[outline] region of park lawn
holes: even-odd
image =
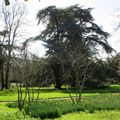
[[[71,113],[73,113],[77,111],[79,112],[84,111],[84,112],[87,111],[90,113],[94,113],[97,110],[101,111],[102,110],[110,110],[108,111],[115,110],[120,110],[120,93],[104,93],[106,94],[102,94],[94,96],[83,96],[82,99],[81,103],[77,104],[73,104],[70,99],[63,100],[59,99],[55,100],[43,100],[36,102],[32,103],[32,104],[25,107],[25,112],[33,117],[39,117],[43,119],[48,118],[52,118],[61,117],[61,115]]]
[[[31,116],[26,115],[21,112],[19,112],[17,108],[11,108],[7,107],[5,102],[4,101],[13,101],[17,100],[17,93],[16,89],[10,89],[12,90],[8,90],[0,91],[0,102],[1,100],[0,105],[0,120],[40,120],[40,118],[35,119],[30,117]],[[87,111],[83,112],[71,113],[63,115],[59,118],[55,118],[55,120],[89,120],[120,120],[120,111],[118,110],[103,110],[101,111],[95,111],[94,113],[90,113]],[[87,98],[86,97],[90,100],[88,101],[94,101],[95,98],[100,98],[98,97],[102,95],[105,96],[109,95],[108,96],[107,98],[109,99],[109,96],[117,97],[116,101],[118,104],[118,105],[120,104],[119,99],[120,101],[120,95],[119,91],[120,89],[120,85],[113,85],[108,88],[104,89],[89,90],[89,89],[83,91],[83,98]],[[64,90],[55,90],[52,88],[48,88],[44,89],[41,89],[40,92],[40,98],[50,98],[61,97],[65,97],[69,96],[67,92]],[[105,100],[108,101],[106,98],[107,97],[103,97],[104,102]],[[73,93],[72,91],[72,95],[75,95],[74,91]],[[110,103],[108,102],[108,104],[112,104]],[[115,101],[114,98],[113,101]],[[94,99],[92,99],[93,97]],[[96,96],[93,96],[94,95]]]
[[[40,90],[39,99],[44,98],[57,98],[62,97],[60,98],[65,97],[69,97],[69,95],[65,90],[61,90],[49,89],[45,89],[43,90],[44,89]],[[12,90],[8,90],[0,91],[0,102],[7,102],[16,101],[17,99],[18,94],[17,96],[17,90],[15,89],[10,89]],[[83,95],[97,95],[100,93],[83,93]],[[75,96],[75,93],[71,93],[72,96]],[[37,97],[37,92],[35,92],[35,97]]]
[[[107,111],[103,110],[105,111],[95,111],[94,113],[80,112],[81,113],[75,112],[77,113],[72,113],[64,115],[60,118],[53,119],[56,120],[120,120],[120,111],[114,110],[115,111],[111,110],[113,111]],[[47,119],[45,120],[50,120],[48,119]]]
[[[6,105],[7,104],[3,102],[1,103],[0,104],[0,120],[39,120],[41,119],[37,119],[31,118],[31,117],[27,115],[22,112],[21,112],[16,108],[10,108]]]
[[[6,120],[8,118],[8,120],[10,119],[8,117],[13,116],[13,114],[14,114],[19,111],[17,110],[19,109],[13,108],[12,109],[6,106],[6,103],[0,103],[0,120]]]
[[[86,111],[87,112],[79,112],[71,113],[64,115],[61,116],[63,117],[52,119],[55,120],[120,120],[120,111],[116,110],[104,110],[100,111],[95,111],[94,113],[90,113]],[[0,103],[0,120],[40,120],[40,118],[32,118],[23,114],[22,112],[19,112],[17,108],[10,108],[6,106],[6,103],[2,103],[1,105]],[[44,119],[47,120],[53,120],[51,119]]]
[[[61,116],[63,117],[52,119],[55,120],[120,120],[120,111],[116,110],[112,111],[114,110],[109,111],[105,110],[107,111],[103,110],[105,111],[96,111],[93,113],[88,113],[87,111],[85,112],[79,112],[71,113]],[[40,118],[35,119],[25,115],[24,117],[24,115],[21,111],[20,113],[17,108],[9,108],[4,104],[6,103],[2,103],[1,105],[0,103],[0,120],[40,120]],[[50,119],[44,119],[47,120],[52,120]]]
[[[52,87],[47,87],[49,88],[41,88],[39,91],[40,91],[39,98],[39,99],[44,98],[54,98],[65,97],[69,97],[69,96],[68,92],[64,89],[60,90],[56,90]],[[120,93],[120,85],[112,85],[107,88],[101,89],[87,89],[83,90],[82,96],[87,96],[100,95],[102,93]],[[17,89],[15,88],[11,88],[10,90],[6,90],[0,91],[0,102],[15,101],[17,100]],[[36,86],[34,89],[35,89],[35,96],[37,96],[37,92],[38,90]],[[71,93],[72,96],[75,96],[75,91],[72,90]],[[23,88],[23,92],[24,90],[26,88]]]
[[[2,114],[6,113],[6,115],[9,111],[9,114],[13,113],[18,111],[18,109],[14,108],[12,109],[6,106],[6,103],[0,103],[0,114]]]
[[[120,120],[120,111],[116,110],[112,110],[108,111],[107,110],[103,110],[101,111],[96,111],[93,113],[88,113],[87,111],[85,112],[79,112],[71,113],[64,115],[61,116],[63,117],[52,119],[55,120]],[[38,118],[36,119],[35,117],[35,119],[25,115],[24,117],[24,115],[21,111],[20,113],[17,108],[9,108],[4,104],[6,103],[2,103],[1,105],[0,103],[0,120],[41,120]],[[51,119],[44,119],[47,120],[53,120]]]

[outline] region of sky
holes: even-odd
[[[93,17],[95,20],[94,22],[98,24],[98,25],[103,27],[103,30],[110,33],[111,35],[112,36],[108,39],[108,43],[117,51],[120,52],[120,37],[119,33],[120,31],[115,29],[120,20],[120,0],[40,0],[40,3],[39,0],[30,0],[26,2],[23,1],[25,0],[21,0],[21,2],[23,2],[25,4],[28,11],[28,13],[27,17],[31,23],[31,26],[27,29],[29,29],[29,33],[28,37],[32,37],[38,35],[42,29],[43,27],[37,25],[36,15],[39,10],[49,6],[54,5],[58,7],[66,7],[72,5],[79,4],[79,6],[83,6],[85,8],[89,8],[87,7],[93,8],[92,13]],[[39,56],[44,56],[45,52],[45,48],[43,46],[41,42],[35,42],[37,43],[32,43],[29,49],[31,51]],[[101,55],[102,56],[106,55],[105,54],[102,50]],[[13,0],[11,1],[15,2],[15,0]],[[16,0],[17,1],[19,0]]]

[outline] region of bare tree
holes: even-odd
[[[22,53],[18,55],[21,57],[16,57],[16,55],[11,59],[15,62],[12,62],[13,64],[11,68],[12,68],[12,72],[13,76],[12,76],[14,79],[16,83],[18,95],[18,107],[20,111],[21,111],[26,104],[29,105],[33,102],[37,101],[39,98],[40,91],[40,87],[45,84],[46,81],[40,81],[40,83],[38,79],[42,79],[41,77],[43,73],[44,74],[42,70],[44,69],[41,69],[43,64],[42,63],[39,58],[35,59],[33,58],[29,55],[28,54],[27,48],[21,52]],[[39,78],[38,77],[36,82],[36,75],[40,76],[39,77]],[[34,86],[35,84],[38,89],[35,88],[34,90]],[[39,70],[40,69],[38,74],[38,66],[39,68],[40,66]],[[37,64],[37,68],[36,66]]]
[[[16,44],[17,42],[20,38],[21,34],[22,34],[20,30],[25,24],[24,20],[25,20],[26,13],[25,11],[25,7],[21,5],[13,4],[15,5],[13,5],[6,7],[5,5],[1,5],[0,8],[0,22],[2,26],[3,31],[7,31],[5,32],[4,33],[3,38],[1,42],[2,42],[2,44],[6,46],[5,52],[6,60],[4,66],[5,70],[4,81],[4,85],[2,85],[2,90],[5,87],[7,90],[9,87],[8,80],[9,78],[10,64],[11,59],[13,51],[17,48],[18,48]]]
[[[10,5],[10,0],[4,0],[4,2],[6,6]],[[30,0],[24,0],[25,2]],[[39,0],[39,1],[40,1],[41,0]]]
[[[62,67],[62,72],[64,80],[65,78],[65,83],[66,89],[74,105],[75,104],[81,102],[81,98],[83,87],[84,89],[84,84],[86,81],[86,80],[90,79],[93,72],[93,71],[89,69],[92,67],[90,67],[93,62],[93,60],[92,60],[87,56],[86,55],[81,53],[82,52],[77,50],[79,49],[77,48],[74,50],[69,51],[70,57],[69,55],[68,59],[65,59],[61,56],[62,57],[58,56],[60,57],[55,56],[58,58],[59,62],[60,63]],[[75,83],[75,87],[76,95],[74,96],[71,95],[71,90],[70,92],[69,86],[72,80],[74,80]],[[70,67],[66,69],[67,66],[68,66]]]

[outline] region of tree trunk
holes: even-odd
[[[60,64],[56,64],[54,67],[54,71],[55,83],[55,88],[60,90],[62,85],[61,80],[62,76],[61,78],[60,69]]]
[[[9,89],[9,81],[8,80],[9,76],[10,66],[11,52],[12,50],[10,46],[10,37],[9,35],[9,40],[8,44],[9,46],[8,53],[8,57],[6,65],[6,69],[5,73],[6,71],[5,76],[5,89]]]
[[[57,78],[55,80],[56,84],[55,82],[55,88],[60,90],[62,85],[60,80],[61,79]]]
[[[3,90],[5,86],[4,85],[4,69],[3,64],[4,66],[4,61],[2,51],[2,47],[0,45],[0,73],[1,85],[1,90]]]
[[[4,83],[4,76],[3,67],[3,63],[1,63],[0,68],[1,81],[1,90],[3,90],[5,86]]]
[[[8,60],[6,67],[6,71],[5,82],[5,88],[8,89],[9,89],[9,80],[8,82],[9,75],[10,63]]]

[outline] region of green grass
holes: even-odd
[[[61,118],[55,119],[58,120],[63,120],[67,119],[71,120],[118,120],[120,119],[120,112],[118,111],[120,109],[120,85],[111,85],[110,87],[102,89],[84,89],[83,91],[82,98],[82,102],[86,103],[84,104],[90,104],[88,105],[93,106],[95,112],[91,114],[91,113],[85,111],[89,111],[89,109],[84,109],[85,112],[67,114],[66,113],[78,111],[79,110],[71,110],[71,108],[74,109],[68,105],[61,115],[63,114],[66,114],[67,115],[63,115]],[[38,118],[36,119],[29,117],[31,116],[25,115],[21,112],[19,112],[17,108],[10,108],[5,105],[6,103],[3,102],[8,101],[16,101],[17,99],[17,90],[14,88],[13,88],[9,90],[0,91],[0,120],[39,120]],[[69,96],[67,92],[64,88],[61,90],[56,90],[52,88],[41,88],[40,91],[40,98],[48,98],[65,97],[69,97]],[[47,110],[49,106],[50,107],[57,111],[55,107],[52,107],[46,104],[45,103],[46,107]],[[71,90],[72,95],[75,96],[75,91],[73,90]],[[37,95],[37,89],[35,86],[35,92]],[[103,111],[95,111],[97,110],[105,110]],[[114,117],[114,119],[113,118],[113,117],[108,117],[113,115]],[[58,113],[58,117],[60,116]],[[55,106],[54,103],[53,106]],[[110,109],[109,110],[109,111],[106,110]],[[24,92],[24,87],[23,90]],[[92,108],[91,106],[90,108]],[[115,109],[119,109],[117,110]],[[64,112],[65,111],[67,112]]]
[[[16,108],[12,108],[12,109],[6,106],[6,103],[0,103],[0,120],[35,120],[29,116],[26,115],[22,112],[18,112],[20,111]]]
[[[105,110],[103,112],[103,110],[101,111],[95,111],[94,113],[90,113],[86,111],[87,112],[82,112],[68,113],[70,114],[63,115],[59,118],[55,118],[54,120],[120,120],[120,111],[116,110],[112,111],[114,110],[110,111],[112,110],[109,111]],[[23,113],[18,111],[18,109],[14,108],[9,108],[4,104],[6,103],[2,104],[4,103],[0,104],[0,120],[41,120],[39,119],[35,119],[25,115]],[[53,120],[51,119],[45,119],[48,120]]]
[[[120,111],[116,110],[112,111],[114,110],[111,111],[103,110],[101,111],[95,111],[94,113],[90,113],[86,111],[87,112],[79,112],[71,113],[64,115],[63,114],[60,118],[56,118],[53,120],[120,120]],[[39,119],[35,119],[25,115],[25,117],[23,113],[17,111],[19,110],[15,108],[9,108],[4,104],[6,103],[2,104],[4,103],[0,104],[0,120],[41,120]],[[48,120],[52,120],[50,119],[45,119]]]
[[[40,91],[40,95],[39,98],[50,98],[65,97],[69,97],[69,95],[67,91],[66,91],[64,87],[62,90],[56,90],[52,87],[50,88],[42,88],[38,91]],[[120,93],[120,85],[111,85],[110,87],[102,89],[84,89],[82,95],[83,96],[88,96],[99,95],[103,93]],[[0,102],[9,101],[16,101],[17,99],[17,92],[16,88],[13,88],[9,90],[0,91]],[[37,96],[38,89],[36,88],[38,87],[34,87],[35,92],[35,96]],[[75,91],[73,90],[71,90],[71,95],[74,96],[75,96]],[[26,88],[23,88],[23,92],[25,89]]]
[[[52,88],[49,88],[45,89],[40,89],[40,93],[39,97],[40,99],[43,98],[50,98],[65,97],[69,97],[69,94],[65,91],[67,90],[56,90]],[[10,89],[12,90],[8,90],[0,91],[0,102],[9,101],[16,101],[17,99],[17,90],[15,89]],[[37,96],[37,89],[35,89],[35,96]],[[84,95],[93,95],[91,94],[96,95],[94,93],[90,94],[85,93],[87,94]],[[75,96],[75,93],[72,93],[73,96]],[[23,90],[24,92],[24,87]]]
[[[75,113],[71,113],[66,115],[64,115],[60,118],[54,119],[55,120],[120,120],[120,111],[114,110],[116,111],[96,111],[93,113],[82,112],[78,113],[79,112]]]
[[[10,108],[6,106],[6,103],[0,103],[0,120],[38,120],[40,119],[36,119],[32,118],[24,113],[25,112],[21,112],[16,108]]]

